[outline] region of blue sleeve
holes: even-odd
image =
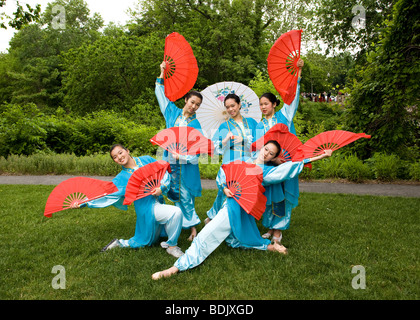
[[[297,111],[299,105],[300,89],[300,79],[299,77],[296,90],[296,94],[294,99],[290,105],[284,104],[282,108],[279,112],[281,112],[287,120],[288,121],[287,125],[290,130],[290,126]]]
[[[170,186],[170,176],[168,172],[165,172],[164,176],[160,182],[161,186],[160,186],[162,193],[166,195],[169,190]]]
[[[290,161],[274,167],[264,176],[263,181],[263,186],[279,183],[292,178],[298,177],[302,170],[304,166],[304,162],[294,162]]]
[[[225,172],[224,171],[221,166],[220,168],[217,175],[216,180],[217,185],[219,190],[223,192],[224,188],[227,188]]]
[[[171,101],[165,96],[165,92],[162,78],[157,78],[155,85],[155,94],[157,98],[160,109],[162,114],[165,115],[166,109],[169,104]]]
[[[225,121],[219,127],[213,136],[211,140],[212,140],[215,148],[215,153],[221,155],[223,155],[225,150],[226,149],[231,147],[231,143],[229,142],[224,146],[222,143],[222,141],[227,135],[229,131]]]

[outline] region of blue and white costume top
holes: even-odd
[[[279,123],[285,124],[288,128],[290,132],[296,135],[295,125],[294,127],[293,119],[297,111],[299,105],[300,91],[300,82],[301,78],[298,78],[298,81],[296,91],[296,95],[294,99],[290,105],[284,104],[282,108],[274,114],[272,118],[270,119],[263,118],[258,124],[256,128],[256,141],[260,138],[271,128],[275,125]]]
[[[288,229],[290,224],[291,210],[298,205],[299,191],[299,184],[298,177],[295,177],[278,184],[273,185],[267,188],[265,194],[267,198],[267,203],[266,210],[263,216],[262,223],[266,228],[283,230]],[[298,81],[295,98],[290,105],[284,104],[281,110],[277,111],[269,121],[265,117],[258,124],[256,130],[256,138],[257,140],[263,136],[270,128],[279,123],[286,124],[290,132],[296,135],[296,131],[294,126],[293,119],[297,111],[299,105],[300,89],[300,77]]]
[[[242,122],[236,122],[234,119],[230,118],[226,121],[222,123],[214,134],[212,138],[215,148],[215,153],[223,156],[222,164],[225,164],[238,159],[246,158],[251,156],[250,150],[251,144],[255,141],[257,122],[252,118],[242,117]],[[226,145],[222,145],[222,141],[230,131],[233,135],[242,137],[242,143],[235,144],[233,139],[229,140]]]
[[[195,211],[195,197],[201,196],[202,189],[198,161],[199,155],[195,156],[181,156],[177,161],[169,152],[165,150],[163,160],[168,161],[171,167],[171,185],[167,195],[169,199],[175,203],[175,205],[181,208],[184,215],[183,228],[189,228],[200,223],[200,220]],[[166,128],[185,126],[194,128],[198,130],[202,133],[202,128],[195,114],[188,118],[183,115],[183,110],[179,108],[165,96],[164,87],[162,78],[157,78],[155,88],[155,92],[161,112],[165,118],[166,124]]]
[[[262,250],[267,250],[270,240],[262,238],[256,225],[255,218],[245,212],[233,198],[227,198],[224,202],[221,209],[209,223],[201,230],[193,241],[190,247],[186,250],[184,255],[177,260],[174,265],[178,270],[182,271],[196,267],[200,264],[225,240],[229,246],[236,248],[250,248]],[[301,162],[288,162],[278,166],[262,165],[263,173],[263,185],[265,188],[296,177],[300,174],[304,165],[308,160]],[[223,169],[218,172],[217,181],[219,190],[223,190],[226,186],[226,178]]]
[[[135,234],[131,239],[127,240],[127,246],[134,248],[137,248],[152,245],[162,234],[162,230],[161,226],[156,220],[154,214],[154,205],[163,203],[163,197],[146,196],[133,202],[135,209],[137,218],[136,221]],[[134,171],[137,169],[155,161],[156,160],[149,156],[133,157],[133,158],[138,168],[132,169],[128,169],[122,166],[122,170],[112,181],[118,189],[118,191],[104,197],[88,202],[86,207],[93,208],[103,208],[112,205],[119,209],[127,210],[127,206],[122,204],[124,200],[125,190],[129,179]],[[161,181],[161,189],[163,194],[168,193],[170,182],[170,177],[167,171]],[[174,233],[179,235],[181,228],[181,220],[180,225],[173,230],[172,230],[167,233]]]
[[[251,157],[250,147],[255,140],[257,123],[253,118],[242,117],[242,122],[236,122],[234,119],[230,118],[219,126],[218,130],[215,133],[212,138],[215,148],[215,153],[223,156],[222,165],[236,160],[242,160]],[[212,206],[207,212],[207,216],[211,219],[217,214],[226,198],[225,194],[219,190]],[[242,143],[238,144],[234,144],[234,140],[230,139],[225,146],[222,141],[230,131],[233,135],[242,137]]]

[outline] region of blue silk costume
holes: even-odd
[[[243,117],[242,119],[243,127],[231,118],[221,124],[215,133],[212,138],[215,148],[215,153],[223,156],[222,165],[237,160],[243,160],[251,157],[250,147],[255,140],[257,123],[253,118],[249,118]],[[219,190],[212,206],[206,215],[212,220],[221,208],[226,198],[225,194]],[[235,136],[239,136],[243,139],[241,144],[234,144],[233,139],[229,140],[227,144],[223,147],[222,141],[227,135],[230,131]]]
[[[184,255],[177,260],[174,265],[180,271],[184,271],[195,267],[199,265],[225,240],[230,247],[237,248],[267,250],[270,240],[262,238],[256,225],[255,218],[244,211],[235,200],[231,198],[227,198],[223,204],[221,209],[215,216],[198,234],[194,239],[190,247],[186,250]],[[261,165],[263,172],[263,185],[265,188],[282,182],[297,177],[303,169],[304,165],[308,160],[301,162],[288,162],[277,166]],[[222,168],[218,174],[217,179],[218,189],[223,190],[226,186],[226,177]]]
[[[169,230],[161,224],[155,219],[155,205],[163,203],[163,197],[148,196],[133,202],[137,217],[136,222],[135,233],[133,237],[128,240],[119,240],[123,247],[140,248],[138,247],[150,246],[156,242],[160,236],[169,235],[168,244],[174,247],[181,232],[182,219],[179,219],[179,223],[172,223]],[[122,170],[112,181],[118,189],[118,191],[109,195],[87,203],[87,207],[92,208],[103,208],[112,205],[121,210],[127,210],[127,206],[122,204],[124,200],[125,191],[128,181],[135,169],[128,169],[122,166]],[[136,164],[139,168],[155,161],[151,156],[133,157]],[[163,195],[169,190],[170,180],[170,175],[166,172],[161,182],[161,188]]]
[[[278,184],[271,185],[266,188],[265,194],[267,198],[267,203],[266,210],[263,215],[262,222],[263,226],[269,229],[284,230],[288,229],[290,224],[292,209],[298,205],[299,191],[299,185],[298,176]],[[281,110],[280,110],[274,114],[270,121],[264,118],[258,124],[256,130],[256,141],[260,138],[273,126],[279,123],[286,124],[290,132],[296,135],[296,131],[294,126],[293,119],[299,106],[300,86],[300,77],[298,81],[295,98],[290,105],[284,104]]]
[[[195,197],[201,196],[202,189],[198,161],[199,156],[181,156],[178,161],[169,153],[165,149],[163,160],[168,161],[171,167],[171,180],[170,189],[167,194],[168,198],[175,203],[175,205],[181,209],[183,213],[183,228],[188,229],[199,224],[201,222],[195,210]],[[189,118],[185,118],[182,113],[183,110],[179,108],[165,96],[163,82],[163,78],[157,78],[155,88],[155,92],[159,105],[161,111],[166,121],[166,128],[185,126],[192,127],[202,132],[201,126],[195,114]]]

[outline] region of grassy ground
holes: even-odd
[[[151,279],[151,273],[173,265],[175,259],[158,246],[136,250],[120,248],[103,253],[98,251],[115,237],[128,238],[134,234],[135,212],[131,206],[127,213],[114,208],[98,209],[85,209],[56,213],[51,219],[43,216],[44,205],[54,186],[0,185],[0,220],[2,230],[0,236],[0,300],[111,299],[154,299],[194,300],[211,299],[254,299],[258,300],[285,299],[312,300],[325,299],[378,300],[420,299],[419,274],[420,270],[418,237],[420,230],[419,215],[420,199],[345,195],[334,195],[302,193],[299,206],[294,210],[290,229],[284,233],[284,245],[289,248],[289,255],[283,256],[275,253],[250,250],[231,249],[223,243],[203,264],[194,269],[157,282]],[[215,190],[205,190],[202,197],[197,199],[197,210],[202,221],[215,196]],[[366,276],[366,289],[356,289],[352,288],[352,279],[359,274],[351,272],[354,265],[364,266]],[[53,267],[59,265],[65,267],[66,289],[54,289],[52,285],[53,278],[63,273],[52,273]],[[188,248],[188,230],[181,233],[179,245],[183,250]]]

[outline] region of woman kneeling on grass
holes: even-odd
[[[224,192],[227,198],[224,202],[221,209],[217,214],[199,233],[183,256],[179,258],[171,268],[152,274],[152,279],[157,280],[164,277],[168,277],[180,271],[184,271],[195,267],[199,265],[225,240],[230,247],[237,248],[252,248],[262,250],[266,250],[286,254],[287,250],[280,244],[276,242],[270,245],[270,240],[261,237],[254,218],[243,210],[236,201],[228,201],[233,195],[230,190],[226,187],[226,178],[223,169],[218,172],[217,181],[218,187]],[[322,155],[299,162],[287,162],[278,166],[274,166],[269,163],[279,155],[281,148],[277,141],[271,140],[266,143],[259,153],[254,163],[263,169],[263,186],[279,183],[288,179],[298,176],[302,170],[305,164],[331,156],[332,150],[326,150]]]
[[[162,192],[164,195],[169,189],[170,177],[167,171],[161,181],[161,187],[154,190],[151,194],[153,195],[134,201],[134,205],[137,217],[134,237],[127,240],[121,239],[114,239],[101,250],[104,251],[117,247],[123,247],[138,248],[146,246],[150,246],[157,242],[163,231],[165,232],[168,237],[166,251],[174,257],[179,258],[183,253],[179,247],[177,247],[177,242],[182,229],[182,221],[183,217],[181,209],[175,206],[163,204]],[[111,158],[118,164],[122,166],[122,170],[112,181],[118,189],[118,192],[87,203],[87,207],[92,208],[103,208],[112,205],[123,210],[127,210],[127,206],[123,205],[125,189],[129,179],[135,170],[148,164],[157,161],[149,156],[131,157],[129,150],[120,144],[116,144],[111,147],[110,152]],[[79,207],[76,203],[74,209]]]

